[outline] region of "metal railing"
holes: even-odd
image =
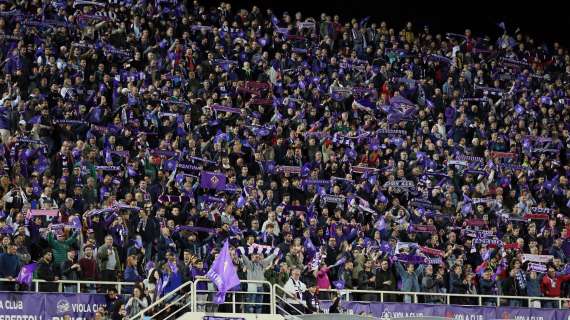
[[[275,310],[284,315],[301,315],[305,314],[304,310],[299,309],[298,306],[305,307],[305,303],[293,295],[289,293],[282,287],[280,285],[274,284],[273,287],[273,293],[275,301]]]
[[[514,300],[519,301],[528,301],[528,307],[532,307],[534,301],[541,301],[556,302],[557,308],[562,309],[565,302],[570,300],[567,298],[536,297],[526,296],[506,296],[470,294],[437,293],[415,292],[387,291],[361,290],[354,290],[348,289],[344,290],[328,289],[320,289],[319,292],[337,292],[341,297],[341,301],[364,302],[370,302],[370,300],[358,300],[353,298],[356,296],[369,296],[379,297],[378,302],[399,302],[397,301],[385,301],[387,295],[398,296],[408,296],[412,299],[410,303],[443,304],[449,305],[458,303],[452,303],[452,298],[457,298],[472,301],[477,301],[477,304],[462,304],[473,306],[489,306],[485,303],[493,302],[495,306],[502,306],[501,302]],[[419,297],[432,297],[437,299],[431,299],[420,301]],[[278,286],[274,286],[276,289]]]
[[[135,315],[129,318],[130,320],[143,319],[147,317],[154,318],[159,317],[164,320],[173,319],[181,315],[180,313],[188,311],[196,312],[200,311],[198,306],[215,305],[212,300],[208,301],[207,296],[204,300],[198,301],[198,295],[204,295],[213,297],[217,290],[213,289],[197,289],[199,283],[213,283],[208,279],[199,279],[193,282],[191,281],[186,282],[176,289],[148,306]],[[227,292],[231,299],[224,304],[231,304],[231,313],[247,313],[245,306],[251,305],[263,307],[267,306],[270,314],[275,314],[275,302],[272,285],[267,281],[242,280],[240,284],[254,284],[268,288],[266,292],[232,291]],[[248,301],[249,299],[242,299],[245,301],[238,301],[237,295],[246,298],[250,295],[261,295],[262,297],[269,296],[269,302],[263,302]]]
[[[151,304],[146,308],[142,310],[137,314],[129,318],[129,320],[134,319],[144,319],[146,316],[155,317],[167,311],[167,316],[160,318],[165,320],[169,319],[190,307],[190,311],[196,310],[192,306],[192,301],[196,300],[194,299],[193,281],[188,281]],[[190,289],[190,291],[180,292],[185,289]],[[173,311],[171,307],[177,307]],[[161,309],[154,310],[158,308]]]
[[[32,284],[28,290],[23,291],[34,292],[38,293],[43,291],[40,290],[40,283],[51,284],[58,284],[58,292],[64,293],[64,287],[75,287],[73,294],[74,293],[87,293],[98,288],[114,286],[117,288],[117,292],[120,294],[125,293],[121,291],[126,288],[132,288],[136,285],[132,282],[101,281],[93,281],[71,280],[67,280],[49,281],[38,279],[33,279]],[[11,280],[7,278],[0,278],[0,284],[8,283],[11,284],[17,284],[16,280]],[[84,289],[82,292],[82,288]]]
[[[224,303],[227,304],[231,304],[232,309],[232,313],[246,313],[248,306],[260,307],[261,311],[256,313],[268,313],[263,311],[265,306],[269,310],[269,314],[275,314],[275,298],[271,283],[267,281],[241,280],[241,285],[245,284],[246,286],[253,285],[263,288],[264,291],[232,291],[228,291],[225,295],[229,295],[231,300]],[[194,282],[193,289],[194,294],[192,311],[201,311],[198,307],[199,303],[203,307],[210,305],[214,305],[214,301],[208,301],[208,297],[212,297],[218,290],[212,289],[201,290],[197,289],[199,283],[213,283],[208,279],[199,279]],[[261,298],[261,302],[253,301],[247,298],[253,298],[256,296]],[[198,295],[206,295],[205,299],[198,302]],[[269,296],[269,302],[263,302],[265,296]]]

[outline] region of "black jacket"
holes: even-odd
[[[385,291],[396,291],[397,280],[392,268],[389,268],[389,269],[385,271],[380,268],[376,270],[375,288],[376,290]],[[383,283],[387,281],[391,281],[391,284],[385,284]]]
[[[43,258],[37,265],[36,275],[38,279],[49,281],[54,281],[56,276],[58,276],[58,272],[57,272],[56,268],[52,262],[46,262]],[[51,283],[40,283],[39,286],[40,291],[45,292],[58,292],[58,287],[57,283]]]

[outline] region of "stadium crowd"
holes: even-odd
[[[319,299],[331,299],[326,289],[345,289],[548,297],[568,297],[570,199],[568,162],[570,94],[570,54],[558,43],[543,45],[518,30],[511,34],[501,23],[498,40],[467,30],[461,34],[434,34],[427,26],[419,28],[410,22],[399,30],[373,19],[342,21],[338,15],[323,14],[315,19],[257,8],[235,10],[228,2],[210,8],[191,1],[0,1],[0,139],[0,233],[0,278],[3,291],[31,289],[15,281],[22,267],[36,261],[34,278],[46,280],[39,290],[58,291],[58,279],[137,282],[130,298],[119,299],[113,288],[107,291],[110,303],[105,316],[113,319],[134,314],[188,280],[203,279],[221,245],[229,238],[240,279],[275,282],[289,291],[292,303],[315,313]],[[374,302],[380,295],[365,292],[354,298]],[[268,288],[250,284],[241,290],[260,293]],[[386,296],[387,300],[411,302],[412,296]],[[531,306],[554,307],[554,301],[536,301]],[[264,309],[254,304],[243,307],[246,312],[260,312]],[[528,306],[525,300],[509,299],[511,306]],[[247,295],[248,302],[263,302],[262,295]],[[443,297],[432,296],[422,302],[443,303]],[[454,303],[471,303],[469,298],[455,298]],[[63,291],[73,292],[76,287],[64,284]],[[106,290],[92,285],[89,292]]]

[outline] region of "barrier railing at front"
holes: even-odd
[[[267,281],[241,280],[241,286],[245,284],[248,289],[250,285],[254,285],[255,291],[229,291],[225,294],[227,298],[225,304],[231,304],[231,313],[256,313],[275,314],[275,301],[271,283]],[[217,291],[212,282],[208,279],[199,279],[194,282],[193,287],[194,296],[192,310],[199,312],[203,311],[212,312],[218,312],[216,304],[213,302],[213,298]],[[207,289],[198,289],[199,283],[208,283]],[[270,302],[263,302],[268,295]],[[258,288],[262,288],[260,292]]]
[[[94,293],[99,288],[104,288],[114,286],[119,294],[128,293],[131,292],[123,292],[124,289],[132,289],[136,283],[130,282],[97,281],[67,280],[49,281],[38,279],[33,279],[29,290],[19,290],[22,291],[29,291],[38,293],[41,292],[40,284],[57,284],[57,292],[64,293],[64,292],[73,293]],[[15,280],[11,280],[7,278],[0,278],[0,284],[17,284]]]
[[[570,300],[566,298],[536,297],[528,296],[506,296],[471,294],[436,293],[416,292],[386,291],[362,290],[354,290],[348,289],[344,290],[328,289],[320,289],[319,292],[338,292],[341,296],[341,300],[357,302],[369,302],[372,300],[382,302],[399,302],[397,301],[385,301],[395,299],[386,299],[386,296],[403,296],[405,302],[406,298],[411,303],[437,303],[450,305],[454,304],[478,306],[502,306],[501,301],[528,301],[527,307],[533,307],[535,302],[545,302],[554,303],[551,307],[562,309],[564,302]],[[431,297],[431,299],[420,301],[419,297]],[[369,299],[361,300],[357,300],[361,297],[366,297]],[[456,300],[460,302],[468,301],[468,303],[458,303]],[[358,299],[354,299],[355,295]],[[478,303],[470,303],[476,301]]]
[[[196,310],[192,306],[192,301],[195,300],[194,296],[193,283],[192,281],[188,281],[169,293],[162,297],[158,300],[151,304],[146,308],[142,310],[137,314],[129,318],[129,320],[138,319],[146,319],[147,317],[151,319],[155,318],[164,313],[167,314],[159,318],[164,320],[171,319],[175,319],[176,316],[183,312]]]

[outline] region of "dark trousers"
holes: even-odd
[[[117,280],[117,271],[113,270],[102,270],[101,273],[101,281],[109,281],[116,282]],[[114,285],[103,285],[102,287],[103,291],[105,291],[112,287],[114,287]]]

